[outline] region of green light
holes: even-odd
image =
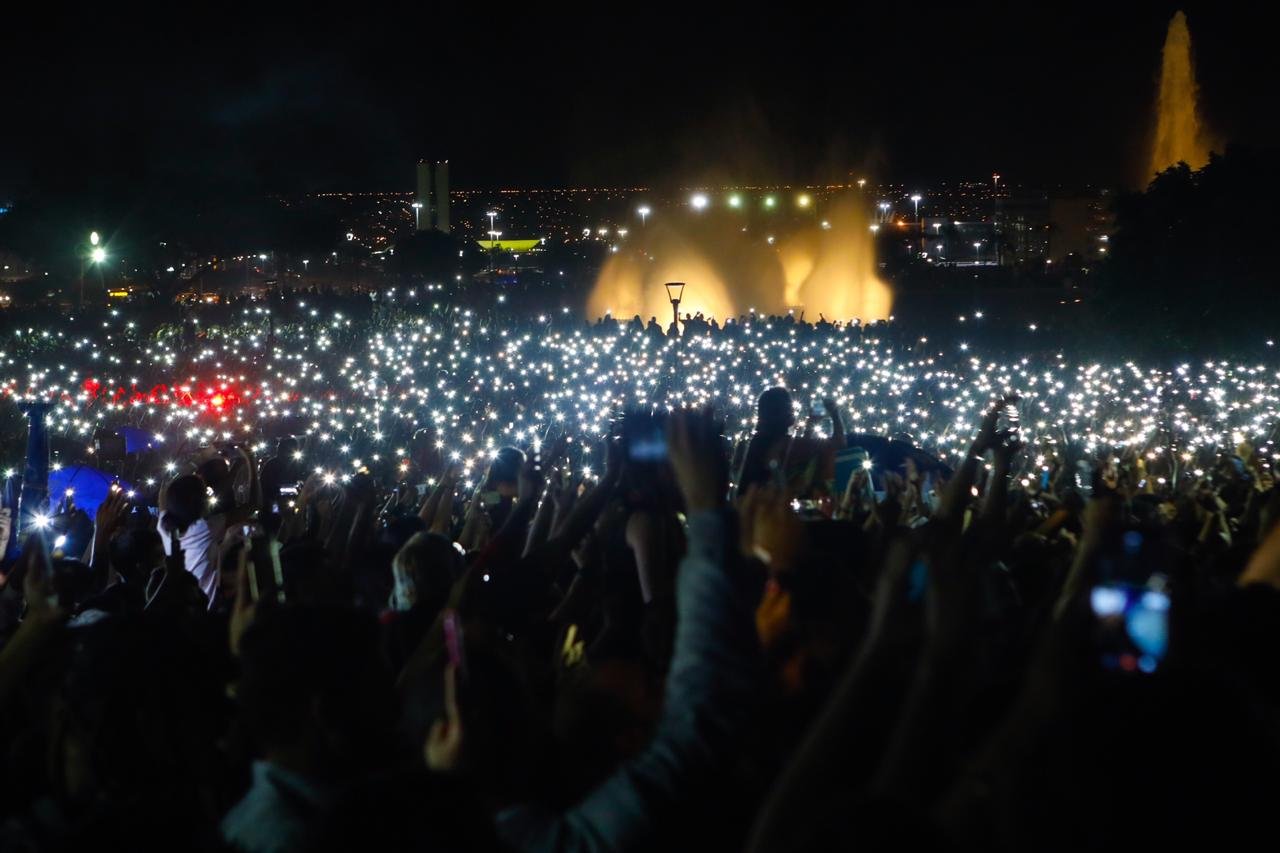
[[[728,197],[728,205],[733,208],[741,208],[741,196],[735,193]]]
[[[764,206],[767,208],[771,208],[775,207],[776,203],[775,197],[770,195],[765,197],[764,202]]]

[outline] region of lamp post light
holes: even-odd
[[[642,222],[642,228],[646,226],[647,217],[651,212],[651,208],[646,205],[641,205],[637,210]]]
[[[495,219],[497,215],[497,211],[490,210],[486,214],[490,221],[490,232],[492,232],[495,227]]]
[[[878,205],[880,213],[881,221],[884,221],[887,217],[890,206],[888,202],[881,201]]]
[[[914,215],[918,223],[919,221],[919,204],[922,199],[922,196],[918,194],[913,194],[910,198],[914,206]]]
[[[415,219],[415,230],[420,230],[420,212],[423,206],[421,202],[416,201],[411,204],[414,211]]]
[[[973,246],[975,250],[975,266],[979,264],[980,260],[980,253],[981,241],[973,242]]]
[[[863,190],[865,187],[866,181],[865,177],[857,180],[857,184],[859,188],[859,190]]]
[[[704,210],[708,206],[709,201],[706,195],[701,193],[696,193],[690,197],[690,204],[695,210],[700,211]]]
[[[686,286],[684,282],[669,282],[664,284],[673,309],[673,323],[678,333],[679,327],[679,321],[678,308],[682,300],[683,291]]]
[[[489,258],[489,271],[492,273],[494,269],[494,258],[502,232],[497,230],[490,230],[488,233],[490,237]]]
[[[101,238],[97,230],[90,232],[89,239],[90,249],[88,255],[88,261],[99,266],[101,272],[101,264],[106,260],[107,254],[105,248],[101,244]],[[79,305],[82,310],[84,306],[84,291],[85,259],[83,255],[81,259],[79,282]]]

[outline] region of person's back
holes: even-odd
[[[263,612],[243,637],[239,697],[248,728],[258,744],[260,760],[254,763],[252,785],[221,822],[222,835],[228,843],[247,851],[296,850],[309,843],[323,815],[346,787],[389,765],[394,708],[391,673],[380,659],[378,629],[371,617],[343,608],[285,608]]]
[[[219,571],[216,550],[222,540],[226,527],[225,516],[221,513],[205,516],[204,509],[208,501],[206,487],[201,479],[192,474],[175,479],[166,489],[162,499],[158,520],[165,554],[172,554],[172,538],[177,535],[187,571],[194,576],[200,588],[212,606],[217,596]]]

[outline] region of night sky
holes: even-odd
[[[485,16],[483,4],[439,16],[408,17],[389,3],[330,12],[320,4],[291,17],[245,12],[164,31],[165,18],[123,19],[102,8],[103,19],[11,28],[5,38],[6,87],[0,114],[0,200],[54,194],[128,193],[162,185],[192,191],[410,190],[415,159],[448,157],[457,187],[803,182],[847,179],[851,168],[881,179],[921,182],[983,178],[996,171],[1023,183],[1135,183],[1140,173],[1165,25],[1179,5],[1188,12],[1205,112],[1218,137],[1261,145],[1277,144],[1274,36],[1243,3],[1111,4],[897,5],[897,10],[816,15],[817,4],[733,5],[714,18],[656,6],[613,5],[615,13],[559,14],[531,4]]]

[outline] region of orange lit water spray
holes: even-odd
[[[687,282],[681,305],[682,314],[701,314],[721,319],[747,313],[750,309],[763,313],[805,312],[806,319],[850,320],[856,318],[866,321],[888,318],[892,307],[892,292],[876,274],[875,248],[863,197],[851,191],[833,195],[822,210],[794,228],[772,230],[757,224],[747,228],[733,210],[717,211],[714,200],[704,200],[694,209],[652,217],[634,244],[612,255],[603,268],[587,303],[588,316],[662,318],[671,310],[665,282]],[[805,194],[804,209],[813,204]]]
[[[1210,146],[1198,112],[1198,93],[1191,53],[1191,41],[1185,14],[1179,10],[1170,22],[1162,54],[1162,62],[1157,107],[1157,120],[1148,177],[1180,162],[1185,162],[1194,170],[1208,163]]]

